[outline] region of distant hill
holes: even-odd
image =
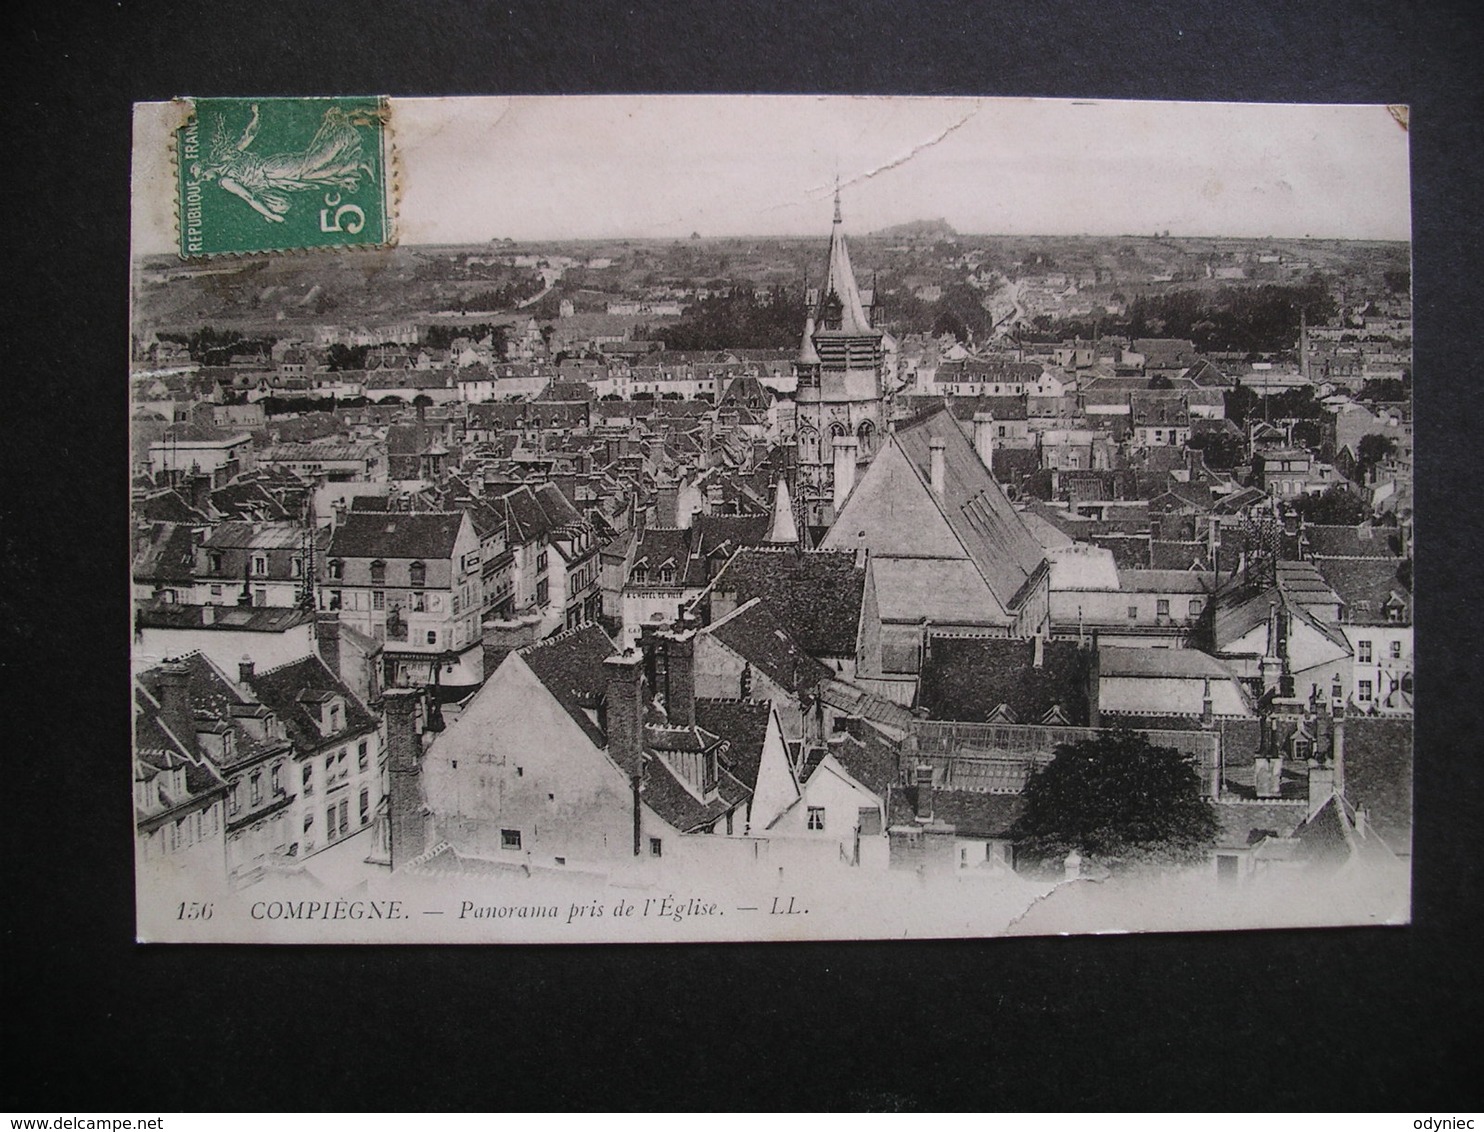
[[[878,230],[871,234],[876,237],[922,239],[939,239],[955,237],[959,234],[942,217],[932,220],[916,220]]]

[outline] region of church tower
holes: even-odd
[[[874,290],[862,292],[856,282],[844,236],[838,188],[823,286],[806,294],[806,322],[796,369],[798,496],[806,523],[827,526],[835,515],[836,477],[842,471],[853,483],[855,460],[869,460],[881,443],[886,417],[883,398],[886,354],[884,333],[873,326]]]

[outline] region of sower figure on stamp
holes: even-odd
[[[288,193],[329,187],[355,192],[362,174],[374,178],[373,168],[364,158],[356,120],[341,107],[328,108],[316,133],[305,150],[260,156],[249,151],[260,127],[259,107],[254,104],[249,122],[238,140],[232,142],[223,117],[216,117],[207,164],[191,166],[192,176],[203,181],[217,180],[220,187],[242,199],[269,222],[281,223],[291,204]]]

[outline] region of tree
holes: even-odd
[[[1371,510],[1364,500],[1342,484],[1334,484],[1321,493],[1307,493],[1293,499],[1291,505],[1307,522],[1325,525],[1357,525],[1371,517]]]
[[[1202,794],[1200,779],[1190,757],[1173,748],[1153,746],[1144,734],[1120,727],[1093,738],[1057,746],[1053,760],[1034,774],[1024,790],[1025,808],[1011,830],[1019,852],[1033,859],[1056,860],[1076,849],[1083,856],[1109,864],[1184,863],[1201,859],[1217,833],[1217,821],[1211,805]]]
[[[1383,434],[1370,433],[1361,437],[1357,448],[1357,464],[1363,476],[1395,451],[1396,444],[1394,439]]]

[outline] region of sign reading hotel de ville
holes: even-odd
[[[1408,113],[1400,107],[746,96],[391,99],[184,98],[134,109],[131,456],[133,751],[138,938],[153,942],[556,942],[915,938],[1406,923],[1410,912],[1413,558]]]

